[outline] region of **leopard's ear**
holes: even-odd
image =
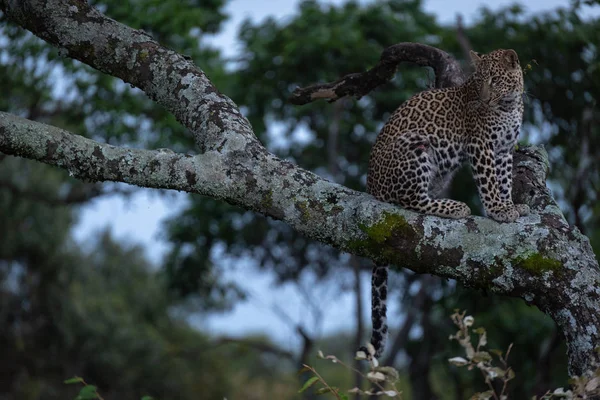
[[[505,50],[502,56],[502,60],[505,66],[509,69],[515,69],[519,67],[519,61],[517,53],[514,50],[510,49],[509,50]]]
[[[481,55],[478,53],[474,51],[470,50],[470,54],[471,60],[474,66],[477,67],[477,66],[481,60]]]

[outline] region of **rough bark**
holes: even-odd
[[[191,131],[201,152],[194,157],[165,151],[129,149],[102,144],[63,130],[0,112],[0,151],[57,166],[84,180],[124,182],[140,186],[181,190],[217,198],[283,221],[310,238],[376,261],[457,280],[464,285],[504,295],[521,297],[552,317],[565,335],[569,351],[570,374],[578,374],[599,366],[600,322],[600,270],[587,238],[567,223],[545,185],[549,162],[543,147],[526,147],[515,154],[514,196],[517,202],[529,204],[533,213],[513,223],[500,224],[486,218],[472,217],[460,220],[449,220],[410,212],[393,205],[379,202],[369,195],[332,183],[271,154],[258,142],[248,122],[233,102],[215,89],[204,73],[182,56],[161,46],[145,34],[105,17],[82,0],[0,0],[0,8],[9,19],[63,50],[64,54],[140,88],[151,98],[171,112]],[[391,59],[434,66],[440,87],[462,81],[462,71],[452,72],[457,63],[447,56],[418,58],[419,50],[431,56],[431,47],[405,43],[383,53],[399,54]]]

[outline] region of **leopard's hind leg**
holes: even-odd
[[[471,210],[465,203],[449,199],[435,199],[430,194],[430,185],[438,169],[434,162],[433,152],[426,137],[415,133],[398,136],[392,150],[388,154],[392,159],[394,163],[386,176],[380,176],[378,180],[379,185],[374,195],[383,201],[395,203],[407,208],[424,213],[449,218],[462,218],[471,214]]]

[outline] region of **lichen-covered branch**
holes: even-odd
[[[206,75],[184,56],[162,46],[144,32],[131,28],[105,16],[85,1],[79,0],[26,0],[20,1],[0,0],[0,8],[10,20],[29,30],[37,36],[58,47],[64,55],[81,61],[103,72],[116,77],[143,90],[146,94],[170,112],[193,133],[196,142],[201,151],[223,146],[232,135],[254,137],[251,126],[231,100],[218,92]]]
[[[112,180],[148,187],[175,189],[215,197],[284,221],[308,237],[349,252],[423,273],[430,273],[458,280],[464,285],[502,294],[521,297],[551,315],[576,346],[598,342],[598,332],[589,327],[600,327],[600,321],[596,311],[600,305],[600,271],[587,238],[568,225],[544,185],[547,168],[547,157],[543,148],[524,148],[516,157],[515,197],[532,206],[533,214],[508,225],[477,217],[461,220],[450,220],[414,213],[376,200],[369,195],[342,187],[275,157],[259,146],[247,144],[235,151],[221,153],[217,150],[194,156],[176,154],[169,151],[154,151],[122,148],[99,143],[55,128],[0,112],[0,150],[5,153],[34,159],[66,169],[79,178],[93,181]],[[572,359],[578,359],[572,371],[591,365],[590,349],[572,348]],[[589,318],[578,320],[574,315],[585,312],[587,301]]]
[[[403,62],[410,62],[419,65],[433,68],[436,78],[435,88],[439,88],[460,85],[464,80],[464,74],[457,61],[449,54],[439,49],[427,45],[416,43],[399,43],[386,48],[383,52],[378,63],[366,72],[350,74],[334,82],[313,85],[303,88],[297,88],[290,97],[290,102],[299,105],[306,104],[319,99],[326,99],[334,101],[346,96],[353,96],[360,98],[379,86],[389,81],[395,75],[398,65]]]
[[[162,47],[145,35],[105,17],[81,0],[0,0],[0,8],[12,20],[53,44],[65,49],[68,55],[137,86],[177,116],[193,133],[202,154],[191,156],[165,151],[130,149],[99,143],[57,128],[0,112],[0,151],[57,166],[84,180],[125,182],[140,186],[181,190],[220,199],[283,221],[307,237],[348,252],[416,271],[455,279],[465,285],[500,294],[520,297],[550,315],[562,329],[568,343],[571,374],[579,374],[600,364],[600,356],[597,351],[600,341],[600,270],[587,238],[568,225],[545,185],[548,163],[544,148],[532,147],[522,149],[515,155],[514,198],[531,206],[532,214],[513,223],[502,224],[480,217],[452,220],[418,214],[375,200],[372,196],[337,185],[271,154],[259,143],[246,120],[232,101],[218,92],[203,73],[183,57]],[[390,60],[404,60],[430,66],[435,57],[445,57],[443,52],[426,52],[425,47],[401,45],[388,49]],[[435,67],[440,86],[452,85],[452,79],[463,76],[453,72],[457,64],[440,62]],[[408,48],[421,49],[424,53],[406,53]]]

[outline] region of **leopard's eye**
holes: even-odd
[[[499,77],[495,76],[490,78],[490,82],[488,82],[492,85],[496,85],[495,84],[499,83],[500,79]]]

